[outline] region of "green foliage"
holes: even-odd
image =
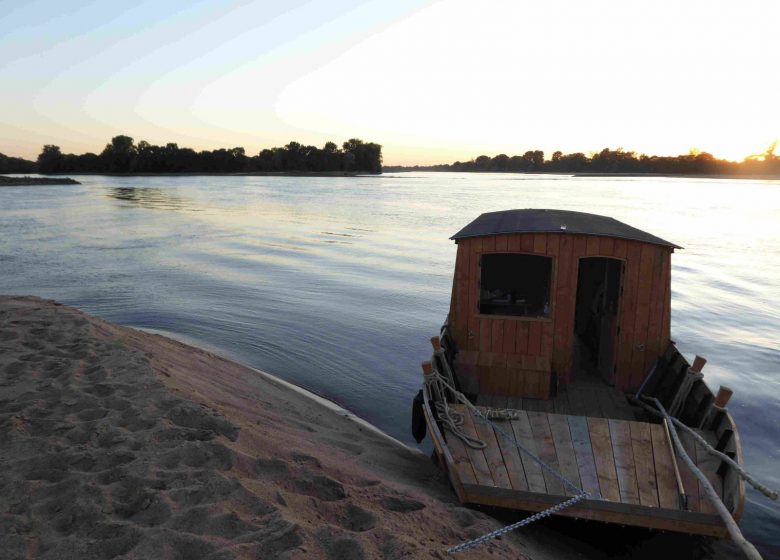
[[[550,160],[545,160],[542,150],[527,151],[522,155],[509,156],[502,154],[492,157],[481,155],[470,161],[431,166],[399,167],[386,167],[384,171],[395,171],[404,169],[469,172],[543,172],[566,173],[622,174],[716,175],[735,175],[780,176],[780,156],[776,155],[777,142],[773,142],[762,154],[749,157],[740,163],[717,159],[711,154],[692,149],[687,155],[671,156],[648,156],[619,148],[614,150],[606,148],[589,156],[580,152],[565,154],[560,151],[553,152]]]
[[[42,173],[86,172],[92,173],[204,173],[281,172],[341,172],[380,173],[382,168],[381,145],[351,139],[344,143],[343,151],[333,142],[327,142],[322,149],[292,141],[285,146],[262,150],[258,155],[249,157],[242,147],[196,152],[189,148],[180,148],[174,143],[169,143],[164,146],[156,146],[142,140],[136,146],[132,137],[120,135],[111,139],[99,156],[91,153],[79,155],[62,154],[58,146],[46,145],[38,157],[37,168]]]

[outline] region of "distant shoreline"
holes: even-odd
[[[780,175],[764,174],[748,174],[742,173],[728,174],[724,173],[716,174],[655,173],[627,172],[571,172],[549,171],[458,171],[424,168],[388,166],[387,170],[383,168],[383,173],[420,172],[451,173],[481,174],[530,175],[546,175],[572,177],[634,177],[641,178],[645,177],[658,178],[690,178],[713,179],[745,179],[768,180],[780,180]]]
[[[20,177],[16,177],[0,176],[0,187],[7,186],[7,187],[18,186],[63,185],[72,185],[81,184],[80,182],[68,177],[58,177],[54,178],[44,177],[32,177],[28,176]]]

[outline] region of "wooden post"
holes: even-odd
[[[702,370],[707,361],[706,359],[700,356],[696,355],[693,363],[690,369],[693,372],[697,373],[701,373]]]
[[[433,369],[431,361],[423,361],[421,365],[424,375],[431,375],[433,371]]]
[[[716,407],[724,408],[731,397],[734,391],[728,387],[724,386],[720,386],[714,403]]]
[[[434,351],[438,351],[441,349],[440,338],[441,337],[435,336],[430,339],[431,343]]]

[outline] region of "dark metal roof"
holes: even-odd
[[[674,248],[681,247],[609,217],[580,212],[542,209],[517,209],[483,214],[450,238],[454,240],[472,237],[518,233],[565,233],[604,236],[627,239]]]

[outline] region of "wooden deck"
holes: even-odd
[[[505,408],[570,415],[577,415],[601,418],[612,418],[622,420],[636,420],[635,412],[621,391],[607,385],[599,380],[580,380],[561,386],[554,398],[546,400],[542,399],[520,398],[501,396],[479,395],[477,405],[497,408]]]
[[[518,419],[509,421],[495,421],[499,428],[572,482],[595,496],[560,513],[567,516],[721,537],[725,535],[725,527],[700,489],[698,482],[682,461],[678,463],[688,501],[687,509],[682,509],[673,465],[672,452],[662,426],[628,419],[589,417],[574,414],[582,403],[568,396],[558,409],[557,399],[549,401],[555,411],[518,410]],[[460,439],[445,431],[448,467],[453,483],[462,502],[534,511],[540,511],[575,494],[518,449],[510,439],[475,417],[463,405],[450,405],[465,416],[465,432],[486,442],[485,450],[469,449]],[[722,482],[717,473],[718,463],[686,434],[680,433],[689,454],[721,494]],[[610,409],[611,416],[620,403],[605,400],[602,406]],[[706,437],[713,437],[707,432],[701,432]]]

